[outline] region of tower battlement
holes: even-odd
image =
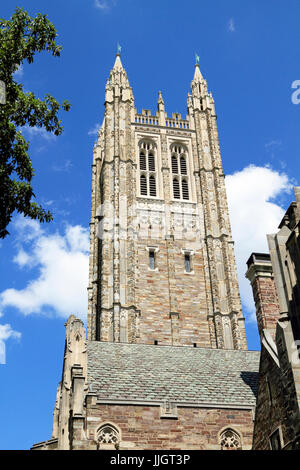
[[[135,109],[135,114],[134,123],[139,124],[158,126],[162,126],[181,129],[190,129],[189,117],[187,114],[186,119],[182,118],[180,113],[172,113],[172,117],[168,117],[166,112],[162,123],[160,119],[160,114],[158,110],[155,115],[151,115],[151,110],[142,109],[142,111],[139,115]]]

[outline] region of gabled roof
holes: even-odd
[[[172,402],[190,404],[230,405],[251,407],[255,406],[258,376],[260,351],[252,351],[230,350],[197,348],[186,346],[166,346],[88,341],[88,381],[91,391],[97,394],[99,400],[116,400],[161,402],[167,399]]]

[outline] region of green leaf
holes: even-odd
[[[59,57],[62,50],[61,46],[56,44],[57,32],[53,24],[48,20],[47,15],[38,14],[35,18],[30,17],[28,13],[21,8],[17,7],[10,20],[0,19],[0,80],[4,80],[6,87],[6,103],[0,107],[0,238],[5,238],[8,234],[7,227],[11,220],[15,211],[31,218],[44,222],[50,222],[53,218],[51,213],[45,210],[33,200],[35,196],[32,185],[34,171],[29,153],[29,144],[18,128],[26,126],[32,127],[37,126],[58,136],[62,133],[63,129],[59,115],[60,110],[69,111],[72,105],[66,100],[60,103],[48,93],[43,99],[37,98],[33,92],[24,92],[22,84],[17,82],[14,73],[23,62],[33,63],[36,54],[42,51],[47,51],[55,57]]]

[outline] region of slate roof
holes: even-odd
[[[254,406],[257,387],[260,351],[252,351],[226,350],[196,348],[185,346],[166,346],[139,344],[111,343],[107,342],[88,341],[88,381],[90,385],[90,390],[97,394],[100,400],[157,401],[161,402],[166,399],[173,402],[239,405]]]

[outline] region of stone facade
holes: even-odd
[[[118,54],[106,86],[104,119],[94,150],[92,196],[90,274],[89,291],[88,338],[90,340],[189,345],[195,343],[202,347],[247,349],[240,299],[217,130],[214,102],[197,63],[187,103],[188,115],[184,120],[180,114],[166,115],[162,96],[159,92],[157,113],[154,117],[147,109],[138,114],[134,106],[134,96]],[[149,269],[149,252],[154,252],[155,269]],[[185,255],[190,256],[191,270],[185,271]]]
[[[253,442],[253,449],[300,449],[300,443],[300,391],[300,363],[298,349],[300,343],[299,330],[300,307],[299,298],[299,279],[300,243],[299,233],[300,211],[300,188],[295,188],[296,202],[292,203],[279,226],[279,232],[268,236],[270,255],[252,254],[248,262],[248,268],[247,276],[252,284],[261,339],[261,353],[258,391]]]
[[[241,305],[217,130],[214,101],[197,63],[188,98],[186,120],[175,112],[169,118],[165,111],[162,93],[158,94],[157,111],[154,116],[146,109],[140,114],[135,110],[133,93],[118,53],[105,89],[105,115],[94,148],[92,171],[92,196],[87,340],[82,322],[71,315],[66,325],[66,343],[62,379],[57,391],[52,439],[35,445],[32,449],[131,449],[217,449],[230,450],[251,449],[260,353],[248,351]]]

